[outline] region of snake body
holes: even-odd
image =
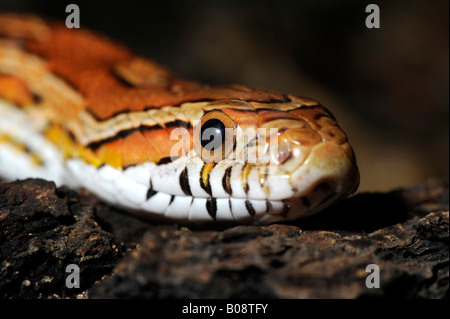
[[[87,188],[107,202],[133,212],[154,218],[186,223],[242,223],[265,224],[307,216],[354,192],[359,184],[359,175],[354,154],[346,136],[331,113],[315,100],[237,85],[209,86],[178,78],[157,63],[138,56],[121,46],[104,37],[83,29],[67,29],[63,24],[28,15],[0,14],[0,176],[8,180],[37,177],[53,180],[56,184]],[[212,148],[201,139],[206,128],[221,132],[219,142]]]

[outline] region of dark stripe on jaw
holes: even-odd
[[[256,212],[251,202],[247,199],[245,202],[245,205],[247,210],[250,215],[250,216],[254,216],[256,213]]]
[[[156,192],[158,191],[155,191],[151,189],[149,189],[147,193],[146,198],[148,200],[153,196],[158,193]]]
[[[171,200],[170,198],[169,207],[171,205],[174,200],[175,196],[176,195],[171,195]]]
[[[206,203],[206,207],[209,215],[215,220],[216,220],[217,206],[216,198],[208,198]]]
[[[193,196],[192,195],[189,182],[188,173],[188,169],[186,166],[185,168],[181,173],[179,178],[180,186],[184,193],[189,196]]]
[[[249,183],[247,182],[246,181],[244,190],[247,195],[249,191]]]
[[[232,195],[232,191],[230,181],[232,166],[229,166],[225,171],[224,175],[222,179],[222,185],[224,189],[230,196]]]
[[[157,193],[157,191],[154,191],[153,188],[151,179],[150,178],[149,184],[149,188],[147,192],[146,197],[147,201],[149,199]]]

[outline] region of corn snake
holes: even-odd
[[[0,176],[8,179],[40,177],[73,187],[86,187],[105,201],[135,213],[158,219],[187,223],[244,223],[265,224],[307,216],[354,192],[359,184],[359,174],[354,154],[346,136],[331,113],[316,100],[237,85],[210,86],[177,78],[169,71],[154,62],[135,55],[127,49],[85,29],[69,30],[63,24],[43,20],[36,16],[0,14]],[[221,136],[217,148],[210,149],[200,138],[207,127]],[[249,156],[257,159],[269,153],[270,163],[249,161]],[[276,146],[275,153],[265,138],[262,143],[260,137],[270,138]],[[245,138],[236,133],[228,134],[226,128],[236,132],[246,132]]]

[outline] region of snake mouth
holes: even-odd
[[[154,190],[143,184],[143,175],[137,172],[150,171],[155,168],[153,163],[148,163],[143,167],[122,171],[107,165],[102,166],[98,169],[91,165],[86,163],[79,159],[73,159],[66,162],[72,177],[82,179],[84,187],[96,193],[100,198],[106,202],[133,212],[145,218],[152,220],[177,222],[181,224],[265,224],[280,220],[285,220],[290,208],[289,203],[281,201],[254,200],[230,197],[225,198],[207,197],[198,197],[182,194],[176,195]]]

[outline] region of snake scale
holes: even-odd
[[[136,55],[105,37],[84,29],[68,29],[64,24],[31,15],[0,14],[0,176],[7,180],[35,177],[54,181],[58,185],[86,188],[108,203],[151,218],[183,223],[266,224],[307,216],[354,192],[359,185],[359,174],[352,148],[332,113],[315,100],[238,85],[210,86],[179,78],[157,63]]]

